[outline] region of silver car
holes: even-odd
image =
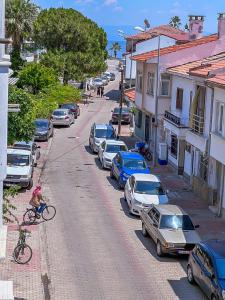
[[[57,109],[52,112],[51,120],[53,125],[60,125],[70,127],[72,123],[73,124],[75,119],[74,115],[72,111],[68,109]]]
[[[198,234],[195,229],[199,227],[199,225],[194,226],[188,214],[179,207],[175,205],[163,204],[159,205],[153,205],[147,209],[143,209],[140,214],[141,219],[142,223],[142,234],[145,236],[150,235],[153,240],[156,244],[157,254],[158,256],[162,256],[165,254],[189,254],[192,249],[194,248],[196,243],[200,242],[200,238]]]

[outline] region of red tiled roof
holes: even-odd
[[[178,74],[187,75],[189,74],[190,69],[192,69],[193,68],[201,65],[202,60],[200,60],[192,62],[177,66],[173,67],[167,69],[167,71]]]
[[[162,25],[153,28],[147,31],[138,33],[138,34],[126,37],[127,40],[137,40],[142,41],[147,40],[159,35],[164,35],[175,39],[181,41],[188,41],[189,39],[189,33],[183,31],[179,29],[173,27],[169,25]]]
[[[198,76],[203,77],[208,77],[210,71],[211,72],[225,67],[225,59],[224,59],[222,60],[221,60],[214,62],[203,64],[205,65],[198,66],[190,70],[190,75]]]
[[[124,95],[127,97],[133,102],[135,101],[135,94],[136,96],[135,88],[130,88],[132,89],[125,90]]]
[[[212,83],[216,85],[218,85],[222,87],[225,87],[225,74],[219,74],[221,75],[216,75],[216,76],[207,80],[207,82]]]
[[[181,50],[187,49],[193,47],[208,43],[212,42],[218,39],[218,35],[217,34],[213,34],[215,35],[212,35],[195,40],[184,44],[176,45],[171,46],[160,49],[160,56],[162,56],[171,53]],[[158,50],[154,50],[149,52],[148,52],[133,56],[133,60],[142,61],[146,61],[152,58],[153,58],[157,57],[158,53]]]

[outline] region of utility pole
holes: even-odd
[[[160,73],[159,70],[160,52],[160,34],[158,37],[158,45],[157,62],[157,69],[156,86],[156,95],[155,112],[155,128],[154,141],[154,145],[153,162],[153,166],[155,167],[157,163],[157,146],[158,128],[158,109],[159,91],[159,83],[160,79],[159,77]]]
[[[121,125],[122,113],[123,97],[124,92],[123,87],[124,89],[123,85],[124,79],[124,72],[123,65],[122,65],[120,70],[121,74],[120,92],[120,106],[119,104],[120,108],[119,115],[118,130],[118,136],[122,135],[121,134]]]
[[[132,85],[132,73],[133,59],[132,61],[133,53],[133,45],[134,47],[133,43],[134,45],[133,41],[134,42],[132,38],[131,42],[132,42],[131,50],[130,61],[131,59],[130,66],[130,81],[129,86],[131,89]]]

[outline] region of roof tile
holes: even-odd
[[[127,96],[133,103],[135,100],[135,94],[136,96],[135,88],[133,88],[125,90],[124,95]]]

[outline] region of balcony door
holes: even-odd
[[[145,141],[148,142],[149,142],[150,136],[150,118],[147,114],[145,117]]]

